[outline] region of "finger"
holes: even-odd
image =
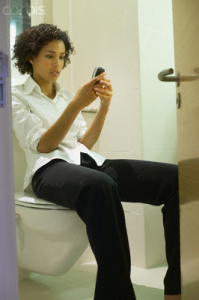
[[[105,89],[103,90],[108,90],[107,86],[103,84],[98,83],[94,85],[96,86],[93,88]]]
[[[96,96],[100,98],[100,100],[102,100],[111,101],[111,100],[113,96],[114,95],[105,95],[98,93],[96,93]]]
[[[104,88],[106,88],[111,91],[113,90],[112,87],[111,82],[110,84],[110,79],[109,81],[101,80],[100,80],[99,84]]]
[[[95,84],[101,80],[102,79],[103,79],[106,74],[105,72],[104,72],[100,74],[92,79],[91,78],[91,83],[94,84]]]
[[[102,80],[109,82],[110,82],[112,81],[108,78],[104,77]]]
[[[111,96],[112,97],[113,96],[113,92],[102,88],[95,88],[94,90],[96,94],[96,95],[100,96],[99,95],[103,96],[107,96],[110,97]]]

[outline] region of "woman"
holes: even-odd
[[[163,205],[163,219],[165,234],[168,269],[165,279],[165,299],[180,300],[180,266],[179,243],[179,214],[178,191],[178,170],[176,165],[140,161],[136,160],[108,160],[90,150],[100,136],[113,94],[112,86],[110,80],[105,77],[104,72],[80,87],[75,94],[65,90],[56,82],[63,68],[70,62],[69,57],[74,51],[73,47],[66,32],[61,31],[55,26],[48,24],[41,24],[26,31],[17,37],[14,49],[14,57],[16,61],[16,66],[22,74],[28,73],[30,77],[24,83],[13,88],[13,126],[20,143],[25,152],[28,166],[24,182],[24,190],[32,189],[36,196],[69,208],[76,210],[81,219],[85,222],[89,241],[98,265],[98,270],[94,300],[136,300],[130,277],[130,256],[124,214],[120,201],[145,203],[153,205]],[[99,97],[100,105],[94,121],[88,129],[81,115],[81,110]]]

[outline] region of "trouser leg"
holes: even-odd
[[[83,190],[80,199],[76,204],[75,207],[82,220],[87,224],[87,231],[91,247],[95,255],[98,265],[98,269],[95,296],[95,300],[116,300],[114,299],[122,300],[135,299],[135,297],[130,279],[130,258],[129,247],[126,229],[124,214],[115,182],[108,177],[104,181],[104,174],[101,174],[103,178],[96,178],[96,182],[89,180],[88,189]]]
[[[85,164],[89,168],[95,168],[111,177],[117,185],[119,196],[113,198],[129,202],[137,202],[155,205],[160,205],[164,204],[163,213],[163,220],[165,232],[166,248],[167,259],[169,268],[165,278],[165,294],[180,294],[180,270],[179,227],[179,214],[178,191],[178,171],[177,166],[168,164],[129,160],[107,160],[99,169],[95,164],[91,165],[89,160]],[[73,208],[74,204],[74,199],[80,199],[78,195],[81,189],[77,188],[76,181],[81,187],[82,183],[78,176],[69,172],[67,178],[63,179],[67,181],[71,178],[71,184],[67,184],[67,188],[63,194],[63,189],[59,187],[53,201],[52,197],[51,186],[56,186],[57,173],[53,174],[48,172],[52,177],[47,186],[47,193],[51,197],[47,199],[44,194],[38,196],[53,202],[59,198],[59,204]],[[84,213],[88,211],[92,215],[85,217],[88,219],[93,217],[91,211],[86,208],[90,206],[94,209],[96,216],[101,219],[103,214],[97,214],[98,209],[91,200],[99,195],[90,194],[88,188],[85,194],[92,196],[88,202],[86,201],[87,197],[82,197],[86,200],[82,202],[78,201],[77,209],[82,218],[85,218]],[[92,242],[96,238],[91,238],[94,234],[91,227],[90,237],[93,250],[97,253],[95,246]],[[98,283],[100,281],[105,267],[99,269]],[[37,180],[37,190],[38,190],[44,179]],[[116,220],[122,220],[124,218],[116,214]],[[129,250],[124,250],[120,252],[125,251],[125,257],[129,256]],[[121,232],[120,236],[124,236],[126,241],[126,231],[125,234]],[[121,209],[117,200],[118,210],[122,210]],[[123,221],[118,223],[125,227]],[[110,204],[108,212],[111,213]],[[118,264],[118,271],[120,268],[120,264]],[[108,196],[108,191],[104,192]],[[107,199],[105,202],[110,203]],[[109,218],[106,218],[108,223]],[[99,263],[102,260],[98,259]],[[116,296],[116,299],[121,299]],[[85,205],[81,205],[85,202]],[[115,221],[115,226],[117,226]]]
[[[120,196],[123,201],[132,202],[139,202],[158,206],[163,204],[164,206],[162,210],[163,216],[163,222],[165,234],[166,250],[166,254],[168,265],[168,270],[164,279],[165,287],[165,295],[176,295],[181,293],[181,283],[180,260],[180,241],[179,218],[179,208],[178,185],[178,168],[176,165],[133,160],[107,160],[100,169],[114,179],[118,186]]]
[[[116,183],[110,176],[89,168],[65,163],[66,162],[58,161],[51,164],[36,174],[33,179],[33,189],[36,195],[42,198],[70,208],[75,209],[86,225],[89,241],[96,258],[98,266],[98,270],[95,293],[95,300],[136,300],[130,277],[130,255],[124,215]]]
[[[179,208],[178,193],[176,193],[170,199],[164,206],[162,210],[163,214],[163,221],[165,233],[166,249],[166,255],[168,263],[168,269],[166,275],[164,279],[165,291],[165,295],[176,295],[181,294],[181,280],[180,257],[180,239]]]

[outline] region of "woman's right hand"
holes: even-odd
[[[100,80],[102,80],[106,74],[107,73],[101,73],[101,74],[92,79],[81,86],[78,89],[72,101],[76,103],[79,106],[80,110],[81,110],[92,103],[92,102],[96,100],[98,96],[96,94],[94,90],[94,89],[96,86],[95,84]]]

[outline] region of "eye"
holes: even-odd
[[[65,56],[61,56],[60,59],[60,60],[64,60],[65,58]]]
[[[49,54],[47,54],[46,57],[49,58],[53,58],[53,56]]]

